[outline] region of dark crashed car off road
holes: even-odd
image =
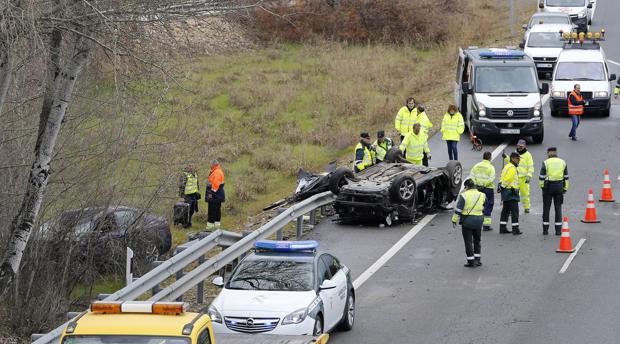
[[[412,221],[426,214],[433,213],[457,198],[461,188],[463,171],[461,164],[457,161],[449,161],[445,167],[436,168],[414,165],[403,159],[400,150],[395,148],[387,154],[386,162],[375,165],[355,174],[347,168],[340,168],[331,174],[330,190],[337,195],[334,208],[339,217],[339,221],[344,222],[367,220],[380,220],[389,225],[396,221]]]

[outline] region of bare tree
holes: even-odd
[[[120,2],[111,0],[90,1],[86,0],[56,0],[45,2],[33,0],[10,0],[1,8],[0,28],[16,28],[8,32],[13,35],[0,34],[0,111],[14,70],[11,63],[18,54],[23,61],[31,59],[33,55],[42,54],[46,56],[46,75],[39,88],[43,90],[36,143],[34,147],[27,183],[21,204],[10,226],[10,235],[4,256],[0,262],[0,295],[5,293],[19,271],[23,255],[39,213],[52,171],[56,144],[75,90],[76,84],[95,49],[115,62],[119,59],[130,59],[159,68],[167,76],[168,71],[134,49],[144,35],[145,30],[157,26],[164,28],[169,24],[181,19],[227,13],[261,6],[263,0],[132,0]],[[14,40],[28,43],[22,45],[28,48],[17,51],[9,48]]]

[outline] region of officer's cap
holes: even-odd
[[[511,159],[515,157],[520,158],[520,155],[516,152],[512,152],[510,156]]]
[[[526,141],[523,139],[519,139],[517,143],[517,145],[521,146],[525,146],[526,145]]]
[[[377,133],[377,137],[379,138],[383,138],[385,137],[385,133],[384,130],[379,130]]]
[[[547,152],[557,151],[557,148],[555,147],[549,147],[547,150]]]
[[[370,138],[370,134],[369,136],[368,132],[361,132],[360,135],[361,138]]]
[[[475,184],[473,180],[471,179],[466,179],[464,182],[464,187],[468,189],[475,187]]]

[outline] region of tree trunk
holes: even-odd
[[[40,146],[40,140],[43,139],[48,116],[49,116],[54,98],[60,73],[60,52],[62,40],[62,35],[60,29],[56,28],[52,31],[50,43],[49,58],[47,66],[46,83],[40,115],[39,127],[36,146]]]
[[[3,106],[5,102],[8,91],[9,85],[11,81],[12,73],[12,60],[8,46],[0,43],[0,113],[2,113]]]
[[[51,163],[56,142],[76,81],[87,61],[91,44],[90,40],[76,34],[73,46],[73,53],[58,77],[57,85],[51,108],[37,140],[34,151],[34,157],[26,190],[21,206],[11,225],[11,237],[6,251],[0,266],[0,295],[5,294],[19,270],[20,264],[34,224],[38,216],[43,197],[46,190],[51,170]]]

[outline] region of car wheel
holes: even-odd
[[[607,110],[603,110],[601,113],[601,116],[604,117],[609,117],[610,115],[610,109],[605,109]]]
[[[541,133],[537,135],[533,135],[532,137],[535,144],[541,144],[543,142],[544,138],[544,131],[541,131]]]
[[[319,313],[318,315],[314,325],[313,332],[313,336],[318,336],[322,334],[324,329],[323,326],[323,322],[322,317]]]
[[[405,175],[401,175],[396,178],[392,183],[391,188],[391,192],[393,197],[401,202],[405,202],[406,203],[412,201],[414,198],[416,190],[415,182],[412,177]]]
[[[550,112],[551,116],[554,117],[558,117],[559,115],[558,111],[553,109],[551,109]]]
[[[335,194],[339,194],[341,188],[348,183],[347,179],[353,179],[354,175],[352,171],[345,167],[341,167],[334,171],[329,178],[329,188],[331,192]]]
[[[463,183],[463,172],[462,165],[457,161],[450,161],[446,166],[449,175],[450,191],[451,195],[455,198],[459,195],[462,183]]]
[[[353,328],[355,317],[355,299],[353,294],[349,293],[345,307],[342,321],[340,324],[339,329],[343,331],[349,331]]]
[[[401,151],[398,146],[394,146],[396,147],[393,147],[386,153],[385,162],[392,163],[397,163],[406,161]]]

